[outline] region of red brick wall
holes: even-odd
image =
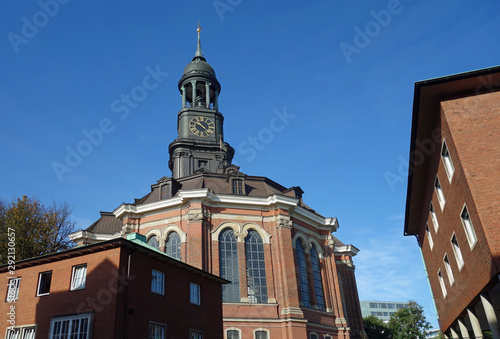
[[[449,180],[440,156],[442,139],[436,142],[426,185],[427,189],[422,216],[419,235],[422,243],[422,249],[442,328],[447,329],[471,301],[488,283],[498,272],[498,262],[500,247],[500,231],[497,226],[499,217],[498,194],[500,147],[499,120],[500,106],[500,92],[447,100],[441,103],[441,115],[436,127],[441,129],[441,135],[446,141],[455,170],[451,184]],[[466,203],[478,241],[472,250],[469,245],[460,217],[464,203]],[[459,270],[450,240],[454,232],[466,264]],[[437,172],[446,200],[445,207],[441,209],[434,190],[434,179]],[[455,281],[451,287],[443,261],[444,254],[447,253]],[[433,204],[440,225],[436,234],[428,209],[431,200]],[[448,295],[443,297],[437,274],[441,269]],[[427,222],[435,245],[431,251],[425,231],[425,222]]]

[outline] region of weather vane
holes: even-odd
[[[198,26],[197,30],[198,34],[199,35],[201,31],[201,27],[198,19]]]

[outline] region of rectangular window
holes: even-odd
[[[157,294],[164,295],[164,290],[165,274],[162,272],[153,269],[152,271],[152,275],[151,290],[152,292]]]
[[[6,335],[6,339],[35,339],[36,331],[36,325],[27,325],[29,326],[24,326],[8,327],[7,330]]]
[[[201,295],[200,286],[196,284],[192,283],[190,283],[190,300],[191,304],[200,305],[201,303]]]
[[[255,331],[255,339],[267,339],[269,338],[268,333],[267,331],[263,330],[259,330]]]
[[[446,298],[447,293],[443,277],[440,269],[438,272],[438,279],[441,287],[442,293],[444,298]]]
[[[471,249],[473,248],[477,241],[477,239],[473,225],[467,208],[465,204],[461,213],[461,218],[464,229]]]
[[[434,226],[435,232],[437,233],[439,226],[437,218],[432,202],[430,204],[429,212],[430,210],[431,219]]]
[[[233,194],[243,195],[243,180],[239,179],[233,179],[232,184],[232,188]]]
[[[377,316],[377,312],[372,311],[371,313],[373,316]]]
[[[74,266],[73,269],[71,283],[71,290],[77,290],[85,288],[86,280],[87,265],[80,265],[78,266]]]
[[[433,241],[431,233],[429,229],[429,227],[427,223],[426,225],[426,229],[425,227],[427,237],[431,251],[433,248]]]
[[[91,329],[91,313],[81,314],[73,316],[51,318],[51,326],[49,334],[49,339],[63,339],[70,338],[87,339],[90,337]]]
[[[451,183],[454,172],[454,168],[448,149],[445,141],[443,139],[443,143],[441,153],[441,158],[443,162],[448,178],[450,182]]]
[[[405,305],[403,304],[398,304],[396,305],[398,310],[400,309],[404,309],[405,307]]]
[[[395,309],[395,304],[393,303],[388,303],[388,308],[391,309]]]
[[[445,267],[448,277],[451,286],[454,282],[454,278],[451,266],[449,261],[448,258],[447,254],[445,254],[443,259]]]
[[[237,330],[227,330],[226,334],[226,338],[229,339],[240,339],[240,332]]]
[[[164,199],[170,198],[170,194],[169,185],[167,184],[165,184],[161,186],[161,197],[162,201]]]
[[[149,331],[149,339],[165,339],[166,337],[166,326],[163,324],[156,323],[150,322]]]
[[[459,268],[460,271],[461,269],[464,265],[464,260],[455,234],[453,234],[451,240],[452,247],[454,252],[458,268]]]
[[[202,332],[194,330],[190,330],[190,337],[188,338],[193,339],[201,339],[203,338],[202,333]]]
[[[52,271],[47,271],[49,272],[43,272],[39,274],[39,280],[38,285],[37,296],[49,295],[50,291],[51,279],[52,275]]]
[[[378,303],[370,303],[369,306],[370,304],[370,308],[378,308]]]
[[[21,277],[16,277],[18,278],[13,278],[8,280],[8,288],[6,300],[8,302],[18,300],[18,296],[19,292]]]
[[[380,308],[387,308],[387,304],[385,303],[381,303],[379,304]]]
[[[443,191],[438,177],[436,176],[434,185],[437,196],[441,209],[442,210],[443,210],[445,203],[445,199]]]
[[[388,312],[383,312],[383,316],[388,316]]]

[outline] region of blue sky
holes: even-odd
[[[259,1],[237,0],[196,1],[94,1],[44,0],[28,2],[8,1],[0,15],[0,108],[1,176],[0,197],[7,200],[24,195],[36,196],[45,204],[67,202],[74,207],[73,216],[79,228],[85,228],[99,217],[99,211],[112,211],[123,202],[131,202],[149,192],[151,184],[170,173],[168,166],[168,144],[176,138],[176,116],[181,104],[176,84],[195,52],[197,20],[202,24],[202,49],[222,85],[219,108],[225,117],[225,138],[236,150],[235,161],[246,174],[266,176],[286,186],[302,186],[305,202],[325,216],[338,216],[340,227],[336,235],[345,242],[361,249],[355,260],[360,299],[405,301],[412,298],[423,305],[432,324],[437,325],[433,303],[415,237],[402,237],[414,82],[500,64],[499,30],[500,2],[492,0],[478,2],[413,0],[389,1]],[[156,75],[149,90],[139,89],[148,73]],[[269,125],[278,114],[283,118],[283,128],[271,130]],[[128,105],[128,112],[118,111],[127,96],[137,99]]]

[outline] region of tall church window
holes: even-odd
[[[159,248],[159,243],[158,239],[156,235],[151,235],[147,241],[147,244],[157,249]]]
[[[323,287],[321,272],[320,265],[320,260],[315,246],[312,246],[311,251],[310,251],[312,267],[314,284],[316,300],[316,303],[319,309],[323,310],[325,309],[325,305]]]
[[[219,235],[219,252],[220,274],[222,278],[232,282],[229,284],[223,285],[223,302],[240,302],[240,284],[239,271],[238,246],[237,240],[232,229],[226,229]]]
[[[299,278],[301,295],[301,306],[307,307],[311,307],[311,300],[310,287],[308,277],[307,265],[304,247],[300,238],[297,238],[296,243],[296,257],[297,261]]]
[[[170,232],[167,238],[165,250],[166,254],[178,260],[181,260],[180,239],[180,237],[178,233],[174,232]]]
[[[232,182],[232,190],[233,194],[243,195],[243,180],[241,179],[234,179]]]
[[[263,241],[258,232],[254,230],[250,230],[245,240],[246,270],[247,274],[248,296],[250,303],[267,303],[268,301],[266,276]]]

